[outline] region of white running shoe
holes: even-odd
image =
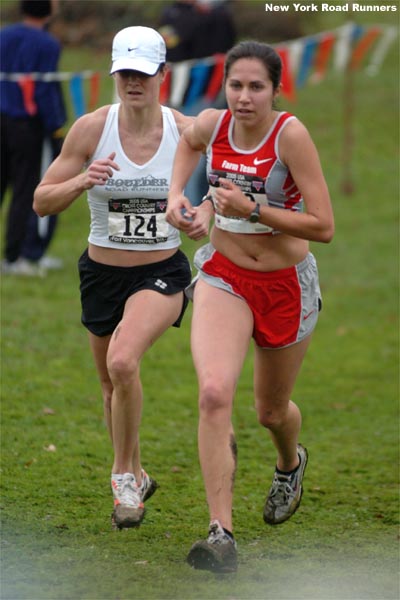
[[[64,265],[63,260],[57,257],[52,256],[48,255],[44,255],[38,262],[39,266],[46,270],[58,270],[62,269]]]
[[[142,484],[138,487],[135,476],[131,473],[125,473],[120,480],[112,477],[111,483],[114,499],[114,510],[112,514],[112,521],[113,527],[120,529],[134,527],[138,527],[141,523],[145,514],[144,501],[151,497],[158,486],[156,482],[148,476],[146,472],[142,470]]]
[[[122,481],[115,478],[110,479],[114,498],[114,510],[112,516],[113,525],[119,529],[139,526],[143,519],[145,510],[141,494],[134,475],[130,473],[125,473],[122,477]]]
[[[45,270],[36,263],[23,258],[20,258],[13,262],[10,262],[4,259],[1,264],[1,273],[8,275],[12,275],[28,277],[45,277]]]

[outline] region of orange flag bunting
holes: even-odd
[[[314,64],[315,71],[313,75],[313,81],[320,81],[325,75],[328,63],[331,53],[333,47],[335,43],[335,36],[331,33],[327,33],[322,39],[317,49],[315,60],[315,66]]]
[[[356,46],[353,51],[350,64],[350,68],[354,70],[354,69],[358,68],[361,61],[368,50],[372,45],[381,32],[381,29],[378,27],[374,27],[366,31],[365,35],[359,40]]]
[[[97,106],[99,97],[100,85],[100,73],[96,71],[90,78],[89,98],[88,105],[88,110],[93,111]]]

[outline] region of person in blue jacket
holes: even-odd
[[[1,173],[0,184],[2,201],[8,187],[12,189],[5,231],[4,256],[1,266],[2,273],[21,275],[37,275],[40,271],[38,266],[54,231],[55,221],[45,224],[50,227],[39,241],[31,230],[37,228],[37,218],[32,209],[33,193],[41,178],[42,154],[45,140],[51,140],[53,158],[58,152],[62,142],[62,128],[66,121],[66,111],[59,81],[38,79],[16,80],[14,74],[57,73],[61,47],[59,41],[46,30],[52,15],[53,4],[51,0],[24,0],[19,3],[23,17],[22,22],[6,26],[0,32],[0,48],[2,77],[0,81],[1,113],[0,135],[1,139]],[[24,94],[24,86],[33,85],[33,93]]]

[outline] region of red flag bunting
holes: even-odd
[[[21,89],[23,97],[24,107],[27,112],[30,116],[34,116],[37,112],[37,106],[34,99],[35,87],[35,81],[29,75],[20,77],[18,80],[18,84]]]
[[[168,69],[165,76],[160,88],[160,104],[166,104],[168,100],[170,94],[171,76],[171,71],[172,70]]]
[[[224,65],[225,55],[221,54],[214,55],[215,63],[214,67],[205,95],[208,100],[213,101],[217,96],[220,91],[223,80],[224,72]]]
[[[279,55],[281,59],[282,63],[282,76],[281,80],[282,86],[282,94],[289,100],[294,102],[296,99],[295,86],[290,67],[289,51],[287,47],[276,47],[275,50]]]

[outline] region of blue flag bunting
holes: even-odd
[[[71,97],[75,115],[75,117],[79,117],[85,114],[86,110],[84,94],[83,85],[83,79],[81,74],[74,74],[70,81],[70,89]]]
[[[190,73],[190,81],[189,86],[186,97],[184,101],[184,107],[187,108],[196,102],[204,93],[208,83],[212,70],[212,66],[200,63],[193,66]]]
[[[296,80],[297,87],[302,87],[306,82],[314,62],[314,59],[318,45],[318,42],[316,38],[309,38],[305,43],[303,49],[302,55],[299,66],[299,69]]]

